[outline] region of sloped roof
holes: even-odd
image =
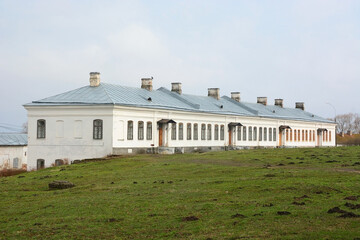
[[[282,108],[277,106],[269,105],[265,106],[261,104],[254,103],[238,102],[226,96],[221,97],[218,101],[214,97],[190,95],[188,94],[180,94],[170,91],[163,87],[153,91],[149,91],[141,88],[127,87],[113,84],[101,83],[98,87],[85,86],[77,89],[29,103],[24,106],[55,105],[88,105],[103,104],[140,107],[161,109],[176,110],[232,115],[241,116],[266,117],[281,119],[288,119],[332,123],[333,122],[302,110],[293,108]]]
[[[26,146],[28,141],[27,134],[15,133],[0,133],[0,146]]]

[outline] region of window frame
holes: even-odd
[[[132,120],[129,120],[127,123],[127,140],[133,140],[133,137],[134,125]]]
[[[93,122],[93,140],[102,140],[103,138],[103,120],[101,119],[94,119]]]
[[[37,139],[45,139],[46,137],[46,120],[44,119],[38,119],[37,122]]]
[[[138,132],[137,130],[138,134],[138,140],[144,140],[144,122],[142,121],[138,121]]]
[[[147,131],[146,129],[146,140],[152,140],[152,122],[150,121],[148,121],[146,127]]]

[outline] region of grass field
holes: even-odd
[[[139,155],[51,168],[10,177],[0,178],[0,239],[205,239],[360,239],[360,163],[360,147],[340,148],[294,149],[266,149],[172,155]],[[74,188],[59,190],[49,190],[48,184],[54,180],[66,180],[76,184]],[[344,213],[327,213],[333,207],[339,207]]]

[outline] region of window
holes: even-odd
[[[305,139],[305,133],[303,129],[302,131],[302,141],[306,140]]]
[[[171,140],[176,140],[176,132],[177,128],[176,130],[177,126],[176,128],[176,123],[172,123],[171,136]]]
[[[294,130],[294,141],[297,141],[297,130]]]
[[[252,141],[252,133],[253,135],[252,131],[252,127],[250,125],[248,128],[248,140],[251,141]]]
[[[191,123],[188,123],[187,126],[187,140],[191,140]]]
[[[256,141],[257,141],[257,127],[254,127],[253,130],[254,135],[253,136],[253,140]]]
[[[64,161],[60,159],[56,159],[58,160],[55,160],[55,166],[60,166],[64,164]]]
[[[193,139],[196,140],[198,140],[198,124],[195,123],[194,126],[193,131],[194,131],[193,135]]]
[[[143,140],[144,138],[144,123],[143,121],[139,121],[138,124],[138,140]]]
[[[19,168],[19,159],[18,158],[14,158],[13,161],[13,168]]]
[[[147,122],[147,126],[146,139],[148,140],[152,140],[152,122]]]
[[[272,141],[272,128],[269,128],[269,141]]]
[[[127,135],[127,139],[129,140],[133,140],[133,121],[128,121]]]
[[[203,124],[201,126],[201,140],[205,140],[206,130],[206,126],[207,125]]]
[[[309,130],[309,141],[312,142],[312,130]]]
[[[237,129],[237,140],[240,141],[241,141],[241,126],[238,126]]]
[[[93,121],[93,139],[102,139],[103,137],[103,121],[99,119],[97,119]]]
[[[300,143],[300,130],[298,130],[298,140]]]
[[[267,141],[267,129],[265,126],[264,131],[264,141]]]
[[[211,124],[208,124],[207,127],[207,140],[211,140],[212,139],[212,135],[211,132],[212,131],[211,128]]]
[[[329,140],[331,143],[331,131],[329,131]]]
[[[308,130],[306,130],[305,133],[305,141],[308,141]]]
[[[276,128],[273,128],[273,141],[276,141],[277,131],[276,133]]]
[[[214,130],[215,128],[214,133],[214,140],[219,140],[219,126],[217,125],[215,125],[215,126]]]
[[[183,123],[179,123],[179,140],[183,140]]]
[[[292,129],[288,130],[290,131],[290,141],[292,141]]]
[[[315,130],[313,130],[313,140],[315,143]]]
[[[259,130],[259,141],[262,141],[263,135],[262,131],[262,127],[260,127]]]
[[[41,120],[37,120],[37,137],[38,139],[45,138],[46,134],[46,121],[42,119]]]
[[[244,125],[243,130],[243,141],[246,141],[246,128]]]
[[[290,130],[286,129],[286,141],[289,141],[289,131]]]
[[[224,125],[221,125],[220,130],[220,140],[224,140]]]
[[[37,170],[42,169],[45,167],[45,160],[43,159],[37,159]]]

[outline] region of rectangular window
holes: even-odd
[[[214,130],[215,128],[214,133],[214,140],[219,140],[219,126],[217,125],[215,125],[215,126]]]
[[[205,140],[206,138],[205,139],[206,131],[206,126],[207,125],[203,124],[201,126],[201,140]]]
[[[257,127],[254,127],[253,130],[254,133],[253,138],[254,141],[257,141]]]
[[[198,140],[198,124],[195,123],[194,125],[193,132],[194,130],[193,138],[194,140]]]
[[[273,141],[277,141],[276,140],[277,133],[276,128],[273,128]]]
[[[300,130],[298,130],[298,141],[300,142],[301,137],[300,139],[301,136],[300,135]]]
[[[183,123],[179,123],[179,140],[183,140]]]
[[[265,126],[264,131],[264,141],[267,141],[267,129]]]
[[[242,138],[241,133],[241,126],[238,126],[237,129],[237,140],[240,141],[241,141],[241,136]]]
[[[147,128],[146,139],[148,140],[152,140],[152,122],[147,122]]]
[[[262,141],[263,136],[262,127],[260,127],[259,130],[259,141]]]
[[[294,133],[294,141],[297,141],[297,130],[295,128]]]
[[[144,123],[143,121],[139,121],[138,124],[138,140],[143,140],[144,138]]]
[[[224,125],[221,125],[220,130],[220,140],[224,140]]]
[[[252,131],[252,127],[250,125],[248,128],[248,140],[251,141],[252,141],[252,133],[253,135]]]
[[[45,138],[46,134],[46,121],[42,119],[41,120],[37,120],[37,137],[38,139]]]
[[[329,140],[331,143],[332,138],[331,140],[331,131],[329,131]]]
[[[302,141],[306,140],[305,139],[305,134],[303,129],[302,131]]]
[[[272,141],[272,128],[269,128],[269,141]]]
[[[60,120],[56,121],[56,137],[59,138],[63,138],[64,134],[64,121]]]
[[[289,131],[290,130],[286,129],[286,141],[289,141]]]
[[[308,141],[308,130],[306,130],[305,133],[305,141]]]
[[[207,140],[211,140],[212,139],[212,135],[211,124],[208,124],[207,127]]]
[[[176,132],[177,128],[176,123],[172,123],[171,136],[171,140],[176,140]]]
[[[93,139],[102,139],[103,137],[103,121],[101,119],[97,119],[93,121]]]
[[[313,141],[315,142],[316,141],[315,138],[315,130],[313,130]]]
[[[292,129],[290,129],[290,141],[292,141]]]
[[[191,140],[191,123],[188,123],[187,126],[187,140]]]
[[[128,121],[127,136],[127,140],[133,140],[133,121]]]
[[[246,128],[244,125],[243,130],[243,141],[246,141],[246,134],[247,136],[246,132]]]
[[[74,125],[74,138],[78,138],[78,139],[82,138],[82,120],[75,120]]]

